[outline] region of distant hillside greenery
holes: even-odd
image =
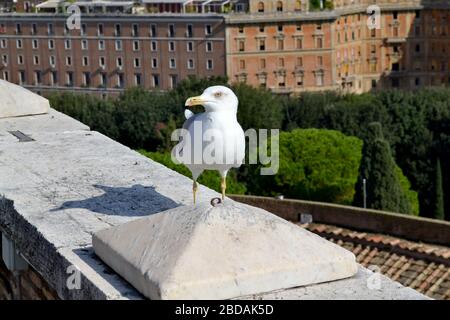
[[[230,176],[229,185],[236,183],[228,192],[267,195],[282,194],[287,197],[349,204],[358,188],[357,182],[363,144],[370,143],[369,124],[376,122],[380,124],[384,142],[380,146],[380,154],[387,164],[393,158],[397,180],[410,205],[407,213],[450,220],[450,163],[450,88],[431,88],[408,92],[395,90],[357,95],[334,92],[313,92],[291,97],[273,95],[265,89],[253,88],[243,84],[232,85],[240,101],[238,119],[244,129],[253,128],[281,128],[280,141],[281,160],[279,176],[258,176],[258,165],[245,165]],[[68,93],[56,93],[48,96],[54,108],[78,119],[98,131],[135,149],[145,150],[151,158],[170,166],[168,153],[173,144],[170,140],[170,133],[184,122],[184,102],[187,97],[200,94],[209,85],[228,83],[226,78],[199,79],[191,78],[181,82],[177,88],[169,92],[153,92],[138,88],[129,89],[117,98],[105,100],[91,96]],[[218,176],[208,174],[200,181],[218,190]],[[393,175],[380,174],[384,177],[377,187],[388,184]],[[324,129],[320,130],[301,130],[297,129]],[[178,171],[183,171],[178,167],[172,167]],[[415,200],[418,193],[419,205]]]

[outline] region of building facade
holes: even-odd
[[[105,94],[119,92],[128,87],[141,86],[148,89],[165,90],[172,88],[181,80],[191,75],[202,77],[221,76],[225,75],[225,31],[222,17],[215,15],[167,15],[163,16],[149,15],[116,15],[106,14],[82,16],[79,29],[69,30],[66,26],[67,15],[41,14],[6,15],[0,16],[0,78],[19,84],[37,91],[55,90],[64,90],[97,92]]]
[[[266,87],[275,92],[288,94],[305,91],[335,89],[358,93],[377,89],[394,88],[413,89],[425,86],[450,85],[450,39],[449,34],[450,2],[446,0],[427,1],[419,0],[347,0],[321,1],[319,6],[313,7],[314,1],[294,1],[250,0],[248,12],[232,14],[226,17],[227,31],[227,73],[231,81],[244,81],[252,85]],[[368,27],[368,8],[373,5],[378,5],[380,12],[377,28],[373,29]]]
[[[263,0],[165,1],[143,0],[140,6],[123,2],[82,3],[81,27],[70,31],[64,26],[68,16],[61,14],[65,4],[56,1],[36,5],[36,9],[46,13],[0,14],[0,77],[37,91],[54,89],[108,93],[117,93],[125,88],[138,85],[148,89],[168,90],[190,75],[201,77],[228,76],[230,82],[242,81],[254,86],[267,88],[276,93],[287,94],[316,90],[339,90],[358,93],[389,88],[413,89],[428,86],[450,85],[450,23],[450,0],[294,0]],[[376,16],[366,13],[372,5],[378,5],[377,28],[369,28],[368,23]],[[119,3],[134,13],[114,13]]]

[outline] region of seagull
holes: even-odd
[[[221,183],[222,201],[225,197],[226,185],[226,177],[230,168],[238,168],[243,163],[245,155],[245,137],[244,132],[237,120],[238,99],[232,90],[224,86],[213,86],[207,88],[200,96],[192,97],[186,100],[185,107],[191,107],[199,105],[204,107],[205,112],[195,114],[191,111],[186,109],[184,114],[186,119],[184,123],[180,141],[173,150],[175,159],[184,164],[191,172],[193,180],[193,197],[194,205],[196,202],[196,193],[198,188],[197,179],[204,170],[216,170],[220,173],[221,179]]]

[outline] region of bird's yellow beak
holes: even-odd
[[[190,107],[198,105],[203,105],[206,101],[200,96],[195,96],[197,97],[192,97],[187,99],[185,103],[186,108],[187,107]]]

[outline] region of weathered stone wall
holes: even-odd
[[[50,300],[59,299],[56,293],[46,282],[31,266],[25,271],[15,274],[9,271],[5,265],[2,259],[0,259],[0,300],[10,300],[14,299],[29,300]],[[1,246],[1,237],[0,239],[0,248]]]

